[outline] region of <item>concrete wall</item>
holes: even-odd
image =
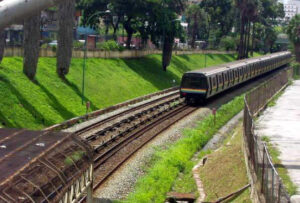
[[[96,50],[98,51],[88,51],[87,56],[90,58],[138,58],[146,56],[152,54],[159,54],[162,52],[159,50],[126,50],[121,52],[117,51],[102,51]],[[176,55],[191,54],[201,54],[205,53],[214,54],[232,54],[236,52],[226,52],[210,50],[205,51],[201,50],[196,50],[198,51],[175,51],[172,53]],[[23,48],[19,47],[6,47],[5,50],[4,56],[7,57],[12,57],[14,56],[19,57],[23,57]],[[42,48],[40,51],[40,56],[43,57],[56,57],[56,52],[54,51],[50,48]],[[74,50],[73,53],[73,57],[76,58],[83,58],[84,54],[85,53],[81,50]]]

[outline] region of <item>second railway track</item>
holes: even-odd
[[[171,126],[176,122],[180,120],[191,113],[198,108],[188,106],[184,104],[180,104],[179,106],[171,110],[167,113],[160,117],[155,118],[151,123],[141,126],[127,135],[118,139],[102,150],[97,152],[94,160],[95,176],[95,181],[94,188],[96,189],[102,184],[125,162],[136,152],[148,143],[162,132]]]
[[[196,110],[198,108],[188,106],[179,98],[179,94],[176,92],[162,97],[112,116],[95,123],[76,132],[75,133],[86,140],[94,148],[94,191],[98,188],[125,162],[136,152],[152,140],[162,132],[171,126],[175,123]]]

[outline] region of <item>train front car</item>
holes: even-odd
[[[188,72],[183,75],[180,90],[180,95],[182,98],[186,98],[186,102],[190,104],[201,103],[203,103],[206,99],[207,94],[208,90],[208,85],[207,78],[204,74],[195,72]]]

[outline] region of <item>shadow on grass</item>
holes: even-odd
[[[40,87],[42,91],[44,91],[50,100],[49,103],[65,120],[75,117],[76,115],[65,108],[51,92],[43,85],[37,81],[34,83]]]
[[[72,89],[73,89],[74,92],[80,97],[82,97],[82,93],[79,89],[74,83],[69,81],[68,79],[64,79],[64,81],[62,78],[62,82],[63,82]],[[84,96],[84,100],[86,101],[90,101],[91,106],[91,110],[94,111],[100,109],[92,103],[86,96]]]
[[[14,124],[9,121],[0,110],[0,122],[3,127],[10,128],[18,128],[22,127],[17,124]]]
[[[190,57],[189,59],[188,55],[177,55],[176,57],[184,59],[187,61],[190,61]],[[174,56],[173,58],[175,58]]]
[[[0,80],[4,82],[8,87],[10,90],[12,94],[14,94],[22,105],[24,109],[30,113],[35,119],[37,122],[46,126],[52,125],[56,123],[53,120],[44,118],[44,116],[30,103],[26,100],[23,96],[10,82],[6,77],[2,76],[0,76]]]
[[[177,68],[180,72],[184,73],[191,70],[185,63],[178,59],[179,58],[184,58],[183,56],[179,56],[178,58],[176,57],[172,57],[172,59],[171,63],[173,63]],[[200,70],[200,67],[199,68]]]
[[[233,57],[229,57],[229,55],[219,54],[217,54],[216,57],[220,58],[223,62],[224,60],[224,63],[232,62],[233,61]]]
[[[149,82],[158,89],[161,90],[168,88],[172,86],[172,80],[174,79],[179,82],[181,78],[169,71],[165,72],[162,70],[161,61],[154,58],[147,57],[143,57],[145,58],[135,59],[119,59],[117,60],[122,60],[130,69],[137,73],[140,77]]]

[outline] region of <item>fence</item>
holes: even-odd
[[[244,120],[244,132],[245,146],[248,160],[248,164],[254,184],[255,188],[254,189],[258,197],[260,202],[276,202],[281,203],[290,202],[290,198],[272,162],[267,148],[264,142],[255,134],[254,129],[254,123],[253,119],[260,111],[264,109],[267,104],[274,95],[287,85],[289,76],[289,70],[285,70],[280,73],[263,84],[249,93],[245,97]]]
[[[121,52],[117,51],[116,51],[89,50],[87,53],[87,57],[92,58],[139,58],[152,54],[160,54],[163,53],[159,50],[126,50]],[[176,50],[172,53],[176,55],[191,54],[205,54],[203,53],[212,54],[233,54],[236,52],[228,52],[212,50],[203,50],[177,51]],[[7,57],[23,57],[23,48],[21,47],[6,47],[5,49],[4,56]],[[56,57],[56,53],[55,49],[49,48],[41,48],[40,51],[40,56],[43,57]],[[83,58],[84,54],[83,50],[78,49],[74,49],[72,55],[73,58]]]

